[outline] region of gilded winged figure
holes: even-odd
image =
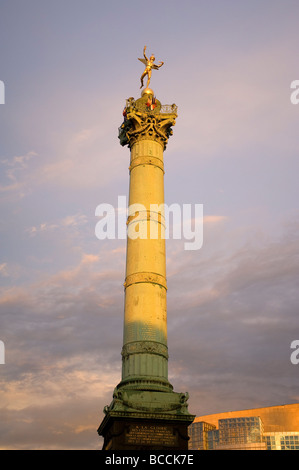
[[[147,86],[148,88],[150,83],[152,71],[152,69],[158,70],[164,63],[162,61],[157,65],[154,63],[155,59],[154,55],[151,55],[149,59],[147,57],[145,51],[146,53],[146,46],[144,46],[143,55],[144,53],[144,58],[139,58],[139,59],[146,67],[144,71],[141,76],[141,84],[140,89],[144,86],[143,80],[146,76],[148,77],[147,82]]]

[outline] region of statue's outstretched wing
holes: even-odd
[[[156,70],[160,69],[158,68],[160,67],[154,64],[152,68]]]
[[[146,59],[141,58],[137,59],[140,61],[145,65],[147,65],[147,63]]]

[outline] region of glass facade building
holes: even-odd
[[[265,433],[263,437],[266,444],[267,450],[299,450],[299,432],[268,432],[270,433]]]
[[[205,422],[198,422],[196,423],[195,423],[189,427],[189,436],[193,446],[198,450],[208,450],[209,448],[208,436],[210,431],[216,430],[216,426]]]
[[[239,418],[231,418],[223,419],[219,420],[219,439],[218,448],[225,447],[236,446],[240,446],[246,444],[251,444],[262,443],[263,429],[263,425],[260,417],[241,417]]]
[[[219,429],[209,423],[201,422],[196,423],[190,427],[190,444],[189,448],[193,450],[239,450],[243,449],[252,450],[266,450],[266,445],[263,439],[263,427],[261,419],[258,417],[243,417],[239,418],[231,418],[219,420]]]
[[[212,450],[216,449],[219,445],[219,430],[217,429],[209,431],[208,430],[207,437],[207,441],[208,443],[206,451],[207,450]]]
[[[251,410],[252,414],[247,410],[236,412],[223,413],[216,415],[206,415],[202,421],[200,417],[197,417],[189,428],[189,450],[299,450],[299,404],[293,405],[285,405]],[[259,412],[255,416],[254,412]]]

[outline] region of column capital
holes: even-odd
[[[154,140],[160,143],[165,151],[169,136],[173,133],[172,128],[175,124],[177,116],[177,107],[175,104],[171,105],[161,105],[160,101],[156,99],[152,93],[143,93],[142,97],[135,101],[134,98],[130,98],[126,101],[126,105],[123,112],[124,120],[123,124],[119,127],[119,139],[122,146],[128,145],[131,149],[135,143],[144,140]]]

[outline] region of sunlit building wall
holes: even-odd
[[[223,419],[219,420],[219,442],[217,448],[228,448],[232,446],[241,446],[255,444],[259,444],[263,443],[263,425],[262,421],[259,417],[256,416],[252,417],[245,417],[231,418]],[[264,445],[261,447],[265,447]]]
[[[216,426],[213,425],[205,422],[198,422],[193,425],[189,427],[189,433],[190,439],[192,442],[193,447],[194,447],[199,450],[208,450],[210,445],[208,441],[209,431],[211,431],[216,430]]]
[[[258,408],[247,410],[233,411],[225,413],[196,417],[193,423],[189,428],[190,441],[189,442],[189,449],[196,450],[209,450],[226,449],[237,450],[241,449],[246,450],[299,450],[299,404],[290,404],[263,408]],[[198,430],[193,432],[193,427]]]
[[[264,427],[264,432],[272,432],[299,431],[299,403],[294,404],[290,404],[260,408],[248,409],[237,411],[233,411],[207,415],[199,416],[195,418],[194,423],[202,421],[212,424],[218,428],[218,420],[222,419],[243,417],[258,416],[262,419]]]
[[[266,444],[268,450],[299,450],[299,432],[270,432],[268,433],[264,433],[264,440]]]
[[[194,439],[194,433],[192,433],[192,426],[191,424],[190,443],[189,448],[193,450],[267,450],[266,444],[263,438],[263,425],[262,420],[258,417],[241,417],[239,418],[231,418],[219,420],[219,429],[216,429],[214,424],[212,429],[208,427],[208,423],[195,423],[195,427],[200,428],[199,425],[202,424],[201,432],[196,435],[197,439]]]

